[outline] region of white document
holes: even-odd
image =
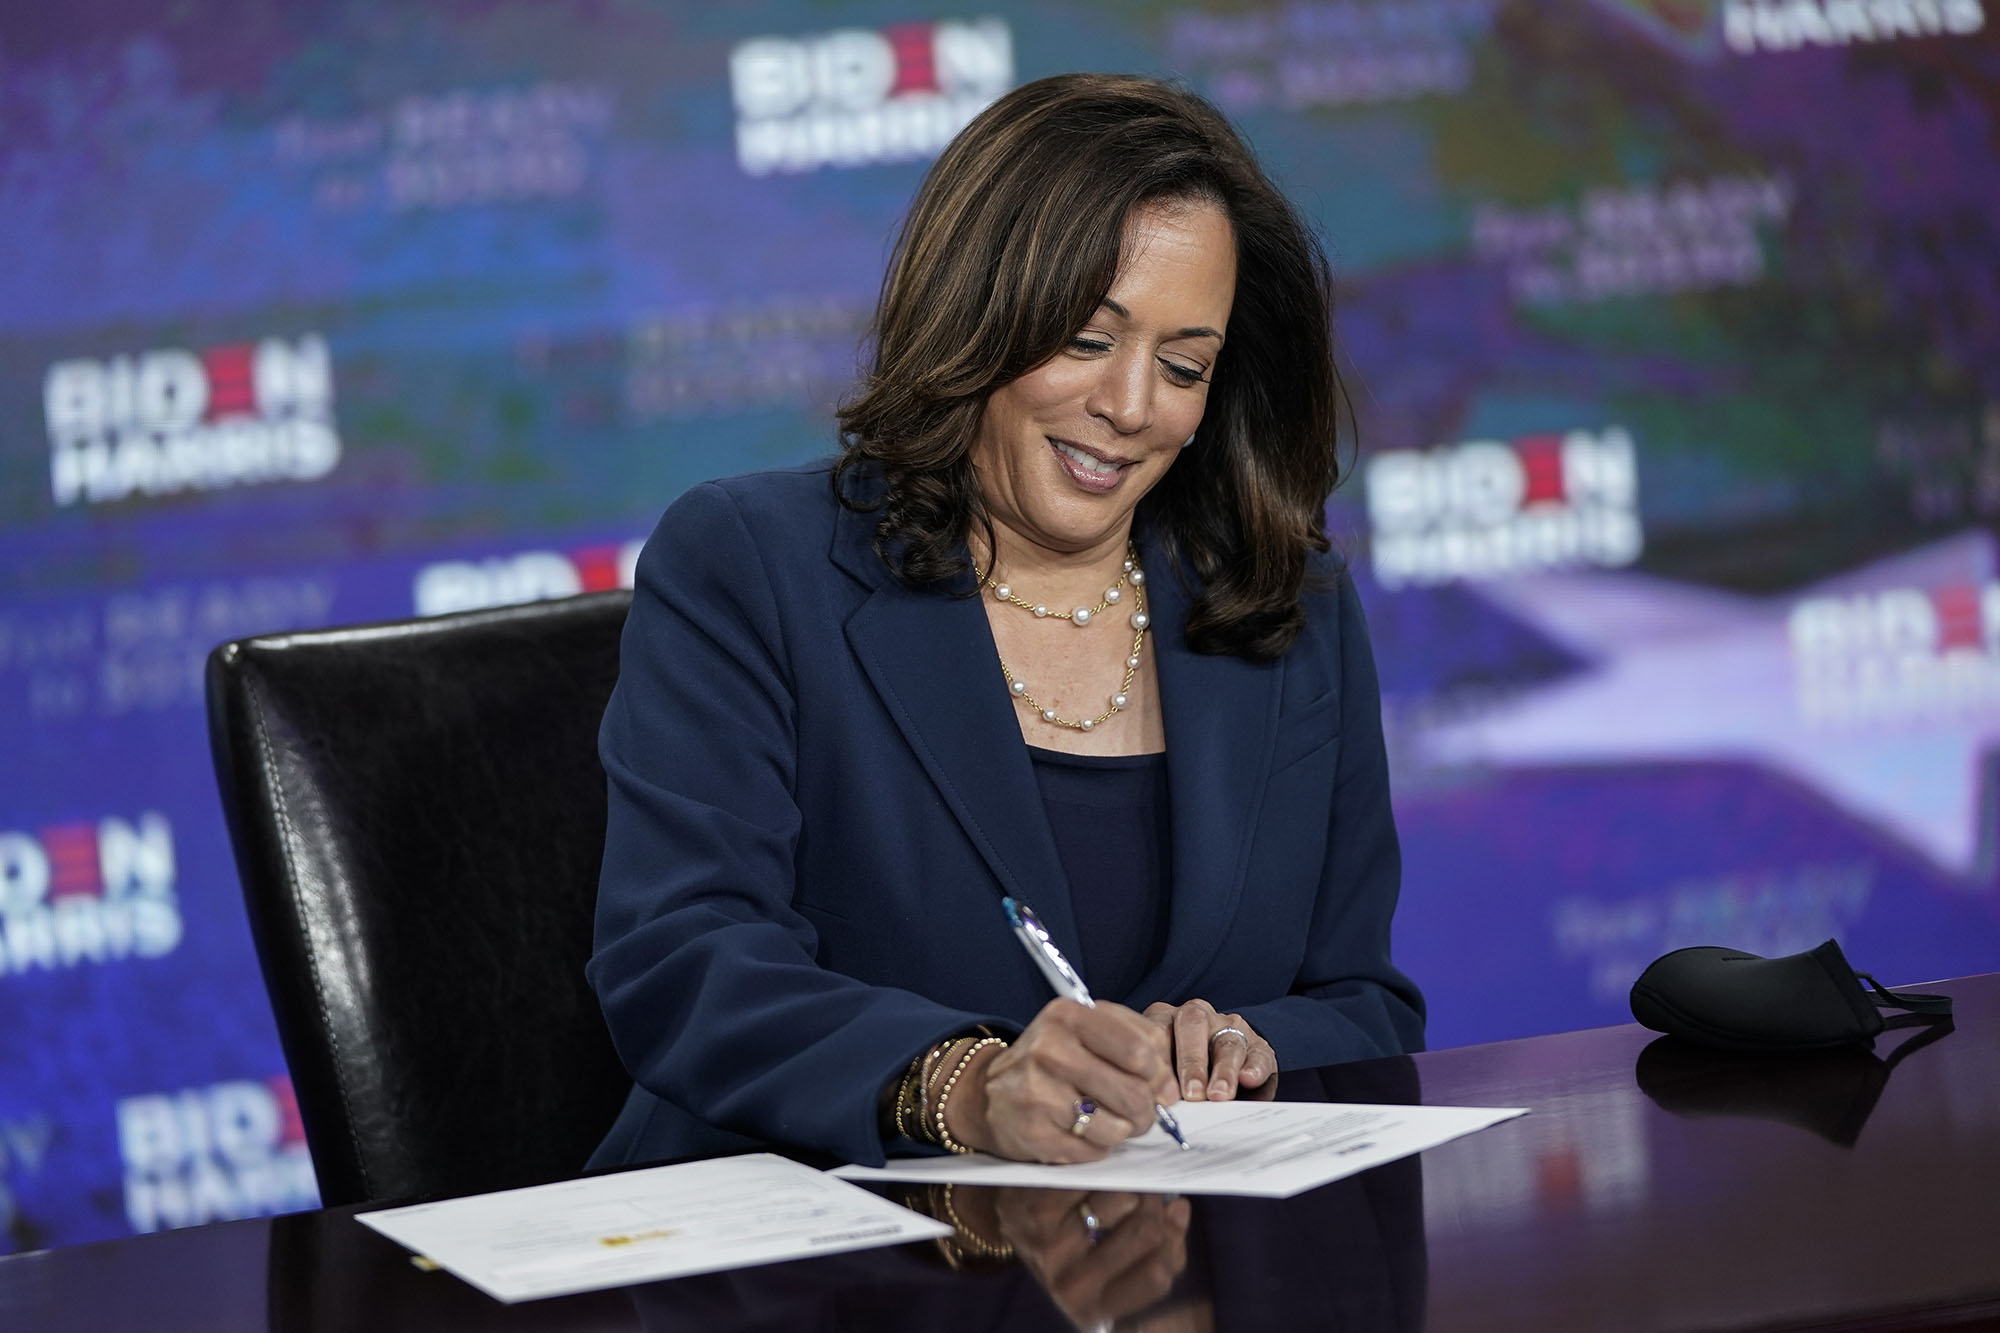
[[[754,1154],[622,1173],[360,1214],[357,1220],[433,1261],[504,1303],[944,1236],[950,1228],[806,1166],[769,1154]]]
[[[845,1165],[832,1173],[853,1180],[1050,1187],[1064,1189],[1287,1197],[1525,1114],[1527,1109],[1235,1101],[1180,1103],[1171,1108],[1191,1148],[1183,1152],[1157,1125],[1094,1163],[1044,1165],[1009,1161],[982,1154],[892,1160],[884,1169]]]

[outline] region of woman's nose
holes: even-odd
[[[1153,377],[1151,371],[1151,358],[1137,348],[1121,350],[1099,361],[1100,373],[1085,404],[1087,412],[1104,420],[1123,436],[1138,433],[1152,424]]]

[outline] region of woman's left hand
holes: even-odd
[[[1149,1006],[1141,1016],[1167,1030],[1173,1042],[1172,1057],[1181,1094],[1188,1101],[1236,1099],[1241,1088],[1260,1101],[1275,1097],[1277,1064],[1275,1052],[1238,1014],[1221,1013],[1205,1000],[1195,999],[1178,1006],[1160,1002]]]

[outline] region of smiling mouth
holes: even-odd
[[[1084,471],[1094,476],[1108,479],[1116,476],[1122,468],[1130,465],[1126,462],[1103,457],[1062,440],[1051,438],[1050,442],[1057,452]]]

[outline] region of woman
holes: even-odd
[[[777,1141],[868,1164],[915,1142],[1053,1162],[1092,1159],[1151,1126],[1153,1104],[1271,1092],[1276,1071],[1417,1049],[1423,1003],[1387,956],[1399,869],[1369,645],[1351,583],[1328,553],[1322,506],[1337,474],[1326,264],[1304,226],[1221,116],[1195,95],[1140,78],[1072,74],[1025,85],[984,111],[933,165],[905,224],[878,306],[874,372],[842,414],[844,450],[837,463],[698,486],[673,505],[645,549],[602,743],[611,806],[591,978],[636,1088],[593,1164],[647,1161]],[[1101,1000],[1095,1009],[1054,1000],[1002,915],[1004,894],[1028,901]]]

